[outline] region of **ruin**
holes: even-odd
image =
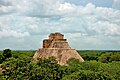
[[[67,40],[68,39],[64,39],[64,35],[60,33],[52,33],[49,35],[49,39],[44,39],[43,42],[43,48],[39,48],[36,52],[33,57],[34,61],[37,61],[39,57],[40,58],[48,58],[53,56],[54,57],[55,57],[58,62],[58,64],[63,65],[67,65],[67,60],[71,59],[69,58],[74,58],[79,60],[80,62],[84,62],[83,58],[80,56],[76,50],[71,48],[68,43]]]

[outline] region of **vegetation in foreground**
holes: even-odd
[[[81,63],[77,60],[73,59],[70,59],[68,62],[69,66],[62,66],[58,64],[54,57],[50,57],[49,59],[42,59],[41,57],[37,63],[33,63],[32,60],[33,54],[34,56],[35,51],[11,51],[10,49],[6,49],[6,50],[0,52],[0,58],[1,68],[7,70],[4,72],[0,72],[0,79],[3,80],[7,80],[5,79],[12,80],[120,80],[120,52],[118,51],[78,51],[80,54],[85,60],[85,62]]]

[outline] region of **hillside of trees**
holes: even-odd
[[[0,51],[0,68],[4,69],[6,71],[0,72],[0,80],[7,80],[5,79],[12,80],[120,80],[120,51],[80,51],[80,50],[78,51],[85,61],[86,62],[81,63],[77,60],[76,59],[72,59],[68,60],[68,66],[62,66],[58,64],[54,57],[49,57],[51,58],[47,59],[40,58],[38,62],[36,63],[31,60],[34,58],[32,58],[35,52],[36,51],[11,51],[10,49],[6,49],[2,51]]]

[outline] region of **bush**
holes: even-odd
[[[117,54],[112,54],[110,58],[111,63],[113,61],[120,61],[120,53],[115,53]]]
[[[3,56],[1,54],[0,57],[0,64],[5,60]]]
[[[119,56],[120,56],[119,52],[107,52],[99,54],[96,54],[94,53],[97,58],[99,57],[99,61],[95,60],[92,57],[90,58],[91,53],[89,53],[89,59],[87,59],[87,61],[80,63],[79,60],[74,59],[72,58],[68,60],[68,66],[62,66],[58,64],[54,57],[48,58],[49,59],[40,58],[37,63],[32,62],[33,57],[31,56],[35,53],[34,52],[24,51],[13,51],[13,57],[9,58],[8,58],[1,64],[3,69],[7,70],[6,71],[5,73],[2,73],[2,76],[9,80],[120,80],[120,64],[119,60],[120,60]],[[84,56],[88,55],[88,53],[86,53]],[[104,62],[106,63],[101,63]],[[2,55],[1,57],[3,57]],[[93,60],[90,60],[91,59]]]
[[[5,59],[12,57],[12,54],[10,49],[6,49],[3,51],[3,55]]]
[[[111,62],[114,61],[120,61],[120,52],[107,52],[105,53],[100,56],[98,61],[105,63]]]
[[[88,70],[80,70],[78,71],[77,71],[69,75],[66,75],[65,78],[64,76],[62,80],[112,80],[113,78],[113,77],[107,74],[105,74],[101,72],[96,72]]]

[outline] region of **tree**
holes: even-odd
[[[106,54],[102,54],[99,58],[99,61],[104,63],[108,63],[110,60],[110,58],[111,54],[109,53],[104,53]]]
[[[111,77],[113,76],[110,76],[101,72],[96,72],[88,70],[79,70],[75,72],[74,72],[69,75],[64,76],[62,79],[63,80],[113,80],[111,79],[115,80]]]
[[[117,53],[113,53],[110,58],[111,63],[113,61],[120,61],[120,53],[115,52]]]
[[[5,59],[8,58],[12,57],[12,54],[10,49],[6,49],[3,51],[3,55]]]
[[[1,54],[0,57],[0,65],[4,60],[4,58]]]

